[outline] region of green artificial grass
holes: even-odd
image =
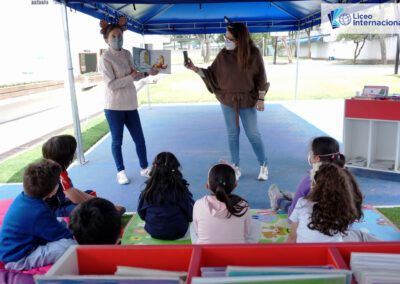
[[[123,228],[125,227],[133,216],[133,214],[125,214],[121,216],[121,224]]]
[[[384,215],[398,228],[400,228],[400,207],[396,207],[392,208],[377,208],[377,210],[381,212]]]
[[[22,182],[22,174],[25,167],[29,164],[33,162],[39,161],[42,157],[42,151],[41,153],[42,143],[12,158],[6,160],[0,164],[0,183],[13,183]],[[109,132],[109,127],[104,115],[102,115],[93,119],[87,123],[81,123],[82,137],[84,151],[86,151],[98,141],[105,135]],[[65,134],[73,134],[72,129]]]

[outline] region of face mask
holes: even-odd
[[[225,44],[225,48],[228,50],[234,50],[236,48],[236,44],[232,41],[228,39],[226,39]]]
[[[113,49],[118,50],[122,48],[123,44],[123,38],[121,37],[117,37],[115,38],[111,38],[109,42],[109,44]]]
[[[311,160],[311,156],[309,152],[308,157],[308,162],[311,167],[312,165]]]

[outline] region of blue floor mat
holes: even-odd
[[[221,110],[219,105],[187,105],[185,106],[155,106],[151,109],[144,107],[139,110],[146,141],[149,163],[151,163],[156,154],[162,151],[171,151],[177,156],[182,165],[183,174],[190,184],[190,188],[196,200],[209,193],[205,186],[207,179],[207,173],[210,166],[222,159],[229,160],[230,156],[228,147],[226,131]],[[280,104],[267,104],[265,112],[258,113],[258,125],[264,141],[270,170],[270,179],[265,182],[257,181],[259,166],[250,144],[242,130],[240,141],[240,152],[242,175],[235,193],[248,200],[252,208],[270,208],[267,190],[271,184],[276,183],[284,190],[294,191],[298,183],[304,176],[309,168],[307,161],[309,143],[313,137],[326,134],[288,110]],[[89,162],[85,165],[72,167],[69,172],[75,186],[83,190],[91,189],[96,191],[98,195],[126,207],[128,211],[136,211],[139,194],[144,187],[145,178],[140,176],[138,160],[132,139],[126,129],[124,136],[123,153],[127,175],[133,181],[128,185],[118,185],[116,178],[116,171],[111,152],[111,137],[109,136],[85,157]],[[400,176],[393,174],[387,175],[369,171],[355,171],[356,176],[365,195],[365,204],[382,205],[400,204]],[[9,185],[0,186],[0,192]]]

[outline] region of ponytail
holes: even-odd
[[[227,213],[226,217],[229,218],[232,216],[241,217],[246,213],[249,207],[247,201],[239,196],[231,193],[235,186],[236,179],[234,171],[230,166],[224,164],[220,164],[215,166],[210,170],[209,175],[209,183],[210,189],[215,195],[218,201],[225,203],[228,212]]]

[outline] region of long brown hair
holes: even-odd
[[[255,45],[245,24],[241,23],[232,23],[227,29],[234,37],[237,41],[237,52],[238,62],[240,67],[243,71],[249,69],[253,62],[253,56],[254,56],[253,52],[259,52]]]
[[[339,233],[345,233],[351,224],[361,218],[360,214],[362,199],[354,195],[353,182],[350,177],[351,173],[343,170],[338,166],[332,163],[322,163],[316,172],[312,182],[312,188],[310,193],[305,199],[314,202],[311,218],[308,228],[312,230],[317,230],[322,233],[329,236]]]

